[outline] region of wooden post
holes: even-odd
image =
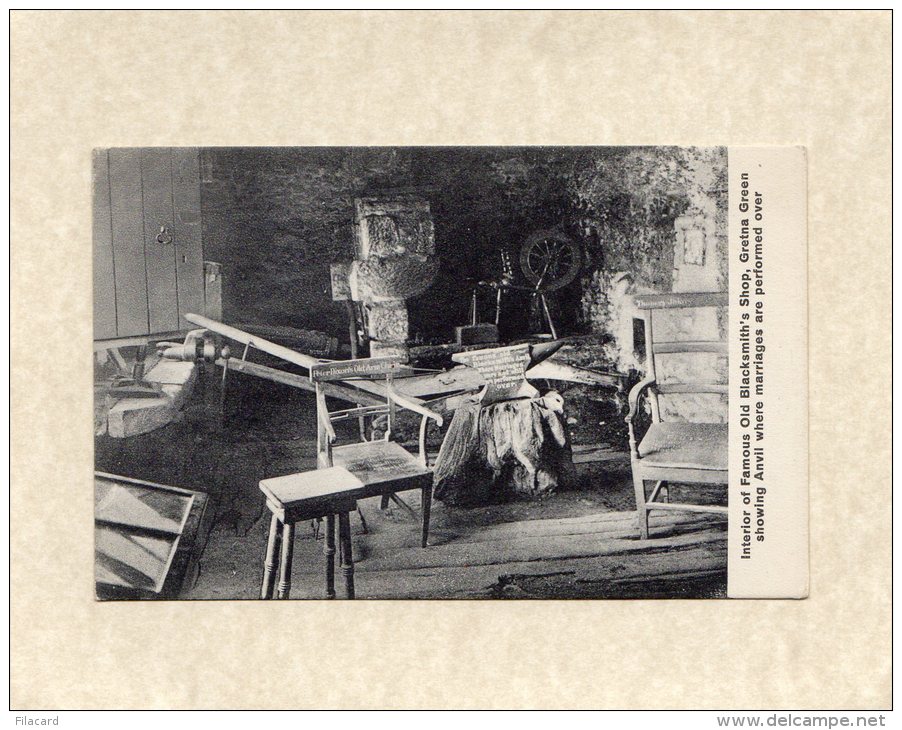
[[[645,377],[649,380],[656,380],[657,376],[653,348],[653,309],[648,309],[644,311],[646,353],[647,371]],[[659,404],[657,395],[654,390],[649,390],[649,402],[652,414],[652,418],[654,422],[660,422]]]
[[[344,300],[348,315],[351,359],[358,359],[357,321],[354,302],[348,298]],[[366,440],[366,422],[364,416],[358,416],[358,423],[359,433],[361,441]]]

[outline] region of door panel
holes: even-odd
[[[95,150],[93,154],[93,289],[94,339],[114,338],[117,333],[116,312],[115,268],[113,250],[110,204],[109,163],[107,150]]]
[[[200,198],[199,154],[197,149],[183,148],[120,149],[96,150],[93,161],[94,187],[93,230],[95,339],[109,339],[167,333],[190,328],[182,313],[204,313],[204,279]],[[167,228],[162,241],[158,241],[161,226]]]
[[[173,223],[173,202],[171,154],[168,148],[155,148],[141,150],[141,170],[143,193],[143,210],[144,250],[147,273],[147,299],[149,311],[149,332],[154,333],[173,331],[179,328],[175,261],[176,242]],[[159,236],[163,238],[163,242],[158,241]]]
[[[112,149],[108,151],[112,237],[116,282],[116,301],[117,335],[121,337],[146,334],[149,330],[145,253],[140,150],[133,149]]]
[[[204,280],[200,190],[199,151],[195,148],[172,148],[172,154],[174,217],[174,234],[178,293],[179,327],[190,326],[181,316],[187,313],[204,313]]]

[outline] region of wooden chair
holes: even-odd
[[[655,339],[654,314],[660,310],[728,306],[728,293],[710,293],[680,293],[636,296],[636,304],[644,313],[645,346],[648,367],[645,379],[632,388],[629,397],[629,413],[626,419],[629,429],[630,450],[640,536],[643,540],[648,538],[648,514],[652,509],[718,513],[726,515],[727,507],[723,506],[671,502],[669,483],[726,485],[728,476],[728,427],[726,423],[663,422],[658,396],[664,394],[727,394],[728,386],[724,384],[688,382],[674,383],[658,382],[658,356],[676,353],[711,353],[728,354],[728,344],[723,341],[661,341]],[[642,439],[637,441],[636,422],[642,395],[648,396],[652,422]],[[650,494],[646,496],[645,484],[648,480],[655,483]]]
[[[318,364],[311,367],[310,376],[315,386],[318,424],[317,435],[318,468],[325,469],[335,466],[343,467],[359,479],[364,485],[356,496],[358,500],[377,495],[383,497],[383,505],[398,492],[417,489],[421,491],[422,517],[421,546],[427,546],[433,485],[433,474],[427,460],[425,438],[429,419],[441,427],[443,418],[425,406],[422,401],[396,393],[392,386],[393,376],[404,366],[401,358],[381,357]],[[329,412],[322,383],[340,380],[346,381],[360,378],[384,380],[386,404],[378,406],[363,406]],[[387,413],[387,426],[384,439],[335,446],[336,435],[333,426],[334,421],[350,418],[373,416]],[[419,452],[416,456],[391,439],[398,406],[419,414],[421,418],[419,430]]]

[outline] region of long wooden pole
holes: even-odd
[[[248,345],[279,358],[287,361],[309,370],[311,366],[318,364],[321,360],[277,344],[258,336],[253,335],[247,332],[197,314],[188,313],[184,315],[185,319],[192,323],[218,333],[228,338],[243,344]]]
[[[188,313],[183,316],[190,322],[245,345],[250,346],[308,370],[313,366],[325,361],[298,352],[220,322],[195,314]],[[347,380],[340,382],[346,386],[379,396],[387,402],[389,397],[389,392],[383,384],[374,381],[362,380]],[[395,401],[407,409],[441,422],[441,418],[427,407],[423,401],[411,396],[395,396]]]

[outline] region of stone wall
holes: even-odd
[[[562,228],[571,236],[582,237],[581,215],[573,190],[577,171],[591,164],[597,152],[581,148],[288,148],[280,149],[212,148],[202,153],[202,204],[206,258],[223,263],[223,316],[226,320],[322,329],[334,336],[346,337],[345,309],[330,298],[329,262],[354,259],[354,199],[403,192],[419,196],[430,202],[440,272],[429,289],[409,302],[410,335],[427,342],[450,341],[454,326],[467,322],[471,288],[476,281],[500,275],[500,250],[516,252],[527,237],[538,230]],[[556,294],[553,303],[567,331],[590,328],[582,313],[579,281]],[[522,336],[529,328],[528,306],[516,295],[509,298],[502,327],[508,336]],[[493,318],[490,296],[480,303],[480,316]],[[603,153],[617,156],[616,147]]]
[[[252,322],[322,330],[347,340],[346,314],[342,303],[331,301],[329,263],[354,259],[354,199],[397,192],[420,196],[430,203],[439,271],[429,289],[408,301],[409,335],[424,342],[450,342],[454,325],[466,323],[473,283],[500,275],[500,252],[505,248],[515,255],[524,240],[537,230],[556,229],[581,242],[586,256],[581,277],[549,298],[562,334],[599,334],[597,362],[626,371],[645,369],[633,340],[634,293],[723,287],[726,280],[726,148],[357,148],[209,149],[202,154],[204,241],[206,258],[223,263],[223,318],[230,322]],[[537,324],[530,321],[528,299],[512,294],[502,314],[502,337],[524,336]],[[480,297],[480,319],[493,319],[493,297]]]
[[[583,312],[593,331],[608,333],[612,338],[604,344],[604,355],[622,371],[646,372],[641,320],[643,316],[632,301],[635,294],[677,291],[721,291],[727,288],[727,156],[725,148],[689,148],[651,149],[636,148],[628,153],[615,170],[599,168],[596,175],[581,182],[578,193],[586,207],[591,225],[599,231],[601,258],[583,272]],[[672,310],[656,315],[656,338],[663,340],[713,340],[726,338],[726,314],[708,310]],[[661,358],[658,375],[662,382],[700,381],[725,384],[727,376],[726,357],[706,354],[672,355]],[[662,415],[666,420],[722,421],[726,418],[726,398],[715,395],[663,396]]]

